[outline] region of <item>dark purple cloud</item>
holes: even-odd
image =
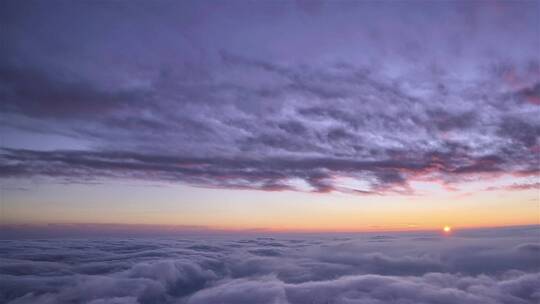
[[[540,143],[539,105],[540,65],[539,7],[537,2],[464,2],[340,3],[236,2],[224,4],[204,1],[170,2],[33,2],[3,1],[1,11],[2,37],[5,42],[0,55],[0,90],[3,130],[23,137],[29,134],[61,135],[81,144],[85,149],[47,142],[48,151],[23,149],[17,139],[9,139],[0,157],[2,178],[44,176],[76,182],[112,177],[180,182],[200,186],[280,191],[298,188],[295,181],[303,180],[316,192],[341,191],[369,194],[410,193],[409,180],[420,178],[452,183],[472,177],[508,174],[538,176]],[[347,177],[366,182],[367,189],[347,189],[335,180],[339,177]]]
[[[387,234],[329,234],[317,235],[283,234],[271,236],[209,234],[205,236],[187,233],[149,238],[101,238],[32,240],[34,239],[3,240],[0,253],[0,300],[4,303],[203,303],[285,303],[537,303],[540,299],[540,246],[537,226],[482,230],[458,231],[452,237],[426,232]]]

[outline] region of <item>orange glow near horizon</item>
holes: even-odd
[[[236,231],[240,230],[328,232],[441,230],[441,223],[455,223],[459,219],[460,229],[488,227],[539,225],[540,200],[536,189],[517,191],[474,191],[487,186],[478,181],[478,185],[468,184],[463,192],[446,191],[429,183],[413,184],[418,195],[361,196],[342,193],[311,193],[287,191],[278,192],[208,189],[180,186],[148,187],[137,185],[106,184],[100,185],[42,185],[30,195],[22,191],[5,192],[3,208],[0,218],[0,224],[44,224],[53,223],[76,224],[80,223],[166,226],[187,227]],[[64,193],[60,198],[56,193]]]

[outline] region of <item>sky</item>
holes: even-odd
[[[446,225],[459,228],[540,224],[540,2],[536,1],[42,1],[7,1],[0,3],[0,35],[4,43],[0,51],[0,184],[0,220],[3,225],[96,224],[172,226],[190,229],[300,231],[349,231],[438,229]]]

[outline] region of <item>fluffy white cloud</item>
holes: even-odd
[[[312,303],[403,303],[489,303],[514,304],[537,303],[540,299],[540,245],[537,238],[539,227],[526,227],[518,229],[498,229],[491,231],[462,231],[450,237],[427,233],[411,233],[378,235],[366,234],[341,236],[317,235],[281,235],[271,238],[267,237],[253,238],[239,235],[204,238],[190,236],[183,238],[66,240],[54,239],[38,241],[24,240],[4,241],[0,264],[0,301],[7,303],[114,303],[238,304],[243,303],[295,304]]]

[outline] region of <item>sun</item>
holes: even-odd
[[[451,227],[449,226],[444,226],[443,230],[446,234],[447,233],[451,232]]]

